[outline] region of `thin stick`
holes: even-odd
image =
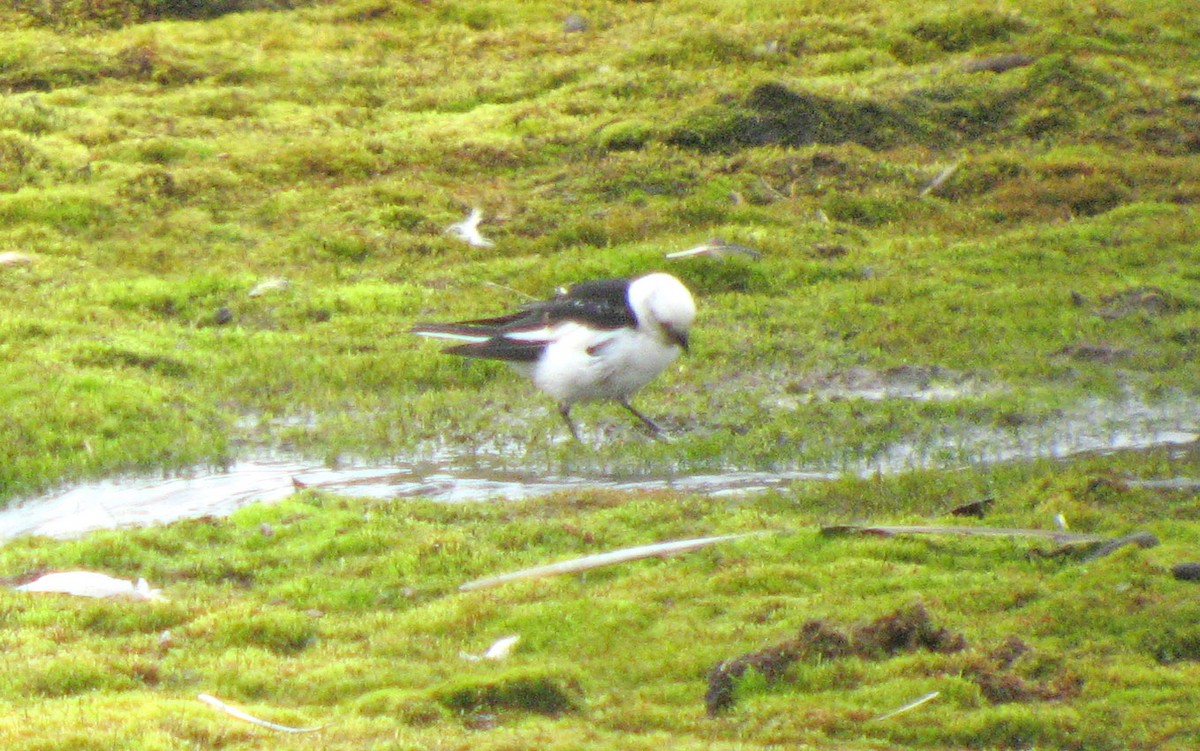
[[[326,726],[321,726],[310,728],[296,728],[273,723],[253,716],[243,711],[231,706],[208,694],[199,694],[197,698],[201,701],[233,717],[276,731],[296,734],[317,732]]]
[[[1046,538],[1062,544],[1106,542],[1112,538],[1101,535],[1073,533],[1056,530],[960,526],[871,526],[842,525],[822,527],[821,533],[825,535],[852,534],[870,534],[888,537],[903,534],[950,534],[976,536],[1001,537],[1020,536]]]
[[[523,297],[528,300],[533,301],[539,299],[530,294],[510,286],[491,281],[482,281],[483,286],[488,286],[515,294],[515,295]]]
[[[602,553],[476,580],[464,584],[459,587],[459,591],[470,591],[492,587],[515,580],[538,578],[585,571],[596,568],[651,557],[687,552],[718,543],[768,533],[764,532],[745,533],[665,542]]]

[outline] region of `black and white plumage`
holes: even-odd
[[[682,352],[687,350],[689,333],[696,314],[693,296],[677,278],[667,273],[652,273],[642,277],[598,280],[579,283],[551,299],[527,304],[515,313],[498,317],[444,324],[419,324],[413,328],[413,334],[462,342],[444,350],[460,356],[502,360],[532,379],[535,385],[557,401],[560,414],[577,441],[579,436],[569,414],[574,403],[614,399],[632,413],[656,436],[663,434],[661,428],[629,404],[629,397],[664,370]]]

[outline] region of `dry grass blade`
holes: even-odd
[[[468,582],[459,587],[459,591],[470,591],[492,587],[512,581],[539,578],[581,572],[600,567],[652,557],[668,555],[695,550],[718,543],[767,533],[763,531],[665,542],[629,548],[577,558]]]

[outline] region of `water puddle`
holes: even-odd
[[[489,469],[477,465],[472,470],[456,469],[450,457],[440,460],[388,466],[343,466],[332,468],[296,459],[246,460],[221,469],[194,470],[179,476],[125,477],[83,484],[0,511],[0,541],[27,534],[66,538],[100,529],[165,523],[186,518],[227,515],[247,503],[277,501],[305,487],[351,496],[392,499],[424,498],[451,503],[486,500],[519,500],[561,491],[595,488],[636,491],[668,489],[713,495],[759,492],[782,487],[794,481],[830,479],[831,474],[805,471],[769,472],[733,472],[679,476],[623,478],[588,476],[559,476]]]
[[[417,460],[381,465],[346,465],[331,467],[292,456],[249,459],[218,469],[195,469],[187,473],[121,477],[83,484],[0,510],[0,541],[27,534],[66,538],[98,529],[164,523],[186,518],[226,515],[249,502],[274,502],[306,486],[344,495],[390,499],[423,498],[446,502],[525,499],[555,492],[597,488],[628,491],[673,490],[718,496],[782,489],[795,482],[827,480],[842,475],[892,474],[924,468],[949,468],[1045,457],[1064,457],[1084,453],[1192,444],[1200,439],[1200,403],[1182,400],[1156,406],[1134,400],[1117,405],[1099,401],[1083,404],[1050,423],[1012,428],[960,425],[918,442],[900,443],[873,457],[849,460],[831,471],[826,467],[792,467],[784,471],[725,470],[696,474],[677,473],[616,475],[600,472],[561,475],[539,469],[515,470],[500,456],[465,456],[444,452]]]

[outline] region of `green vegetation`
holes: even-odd
[[[399,456],[431,445],[589,471],[600,468],[843,466],[937,433],[1033,422],[1091,395],[1118,412],[1126,396],[1195,405],[1200,298],[1197,222],[1200,74],[1194,25],[1176,5],[1109,4],[1082,15],[1039,4],[825,8],[791,2],[600,4],[582,10],[588,29],[569,33],[555,3],[410,3],[329,2],[286,11],[227,13],[228,3],[159,4],[155,17],[211,19],[108,26],[62,10],[51,25],[24,3],[5,13],[13,29],[0,43],[0,228],[0,251],[30,254],[32,262],[1,267],[0,502],[69,479],[133,469],[223,461],[240,451],[282,447],[316,456]],[[487,315],[580,279],[670,267],[701,296],[695,355],[648,389],[642,404],[679,435],[673,447],[652,447],[611,408],[582,408],[579,422],[603,448],[599,457],[566,445],[553,408],[503,367],[453,361],[404,333],[415,320]],[[931,404],[810,398],[810,378],[917,366],[982,388]],[[661,256],[718,234],[760,248],[763,262],[666,261]],[[441,230],[477,205],[496,248],[468,248]],[[1030,65],[970,72],[964,63],[1017,53]],[[287,278],[289,289],[249,297],[261,280]],[[960,165],[936,190],[920,195],[935,175]],[[88,8],[151,8],[118,0]]]
[[[1188,749],[1200,742],[1195,693],[1200,647],[1196,583],[1172,579],[1170,567],[1192,558],[1200,541],[1200,504],[1194,491],[1133,487],[1120,478],[1131,472],[1156,477],[1199,476],[1200,452],[1098,456],[1072,463],[1039,462],[970,473],[914,473],[896,478],[796,484],[790,491],[738,498],[586,492],[531,502],[458,505],[351,500],[306,491],[276,505],[246,507],[229,518],[189,521],[158,528],[97,533],[77,542],[24,538],[0,549],[0,567],[17,582],[39,571],[86,567],[146,578],[170,599],[166,602],[101,601],[0,590],[0,624],[8,667],[0,684],[0,744],[13,749],[336,748],[719,748],[922,748]],[[1127,548],[1090,563],[1049,543],[1015,539],[822,537],[816,525],[870,519],[964,523],[946,511],[988,493],[996,500],[986,524],[1045,528],[1061,512],[1077,531],[1116,535],[1142,529],[1163,542],[1150,549]],[[657,540],[761,530],[773,532],[682,555],[462,593],[456,587],[478,577]],[[791,662],[744,670],[726,684],[726,699],[711,717],[705,709],[711,671],[720,663],[790,642],[803,634]],[[195,699],[209,693],[267,720],[299,727],[328,726],[316,737],[286,736],[219,714]],[[509,634],[521,638],[502,662],[464,659]],[[936,700],[888,721],[872,719],[934,690]]]
[[[1167,575],[1197,545],[1196,493],[1129,487],[1124,477],[1198,477],[1194,451],[1001,464],[971,437],[996,433],[1048,443],[1065,417],[1120,435],[1146,408],[1179,415],[1175,429],[1195,432],[1200,406],[1200,33],[1190,2],[822,3],[770,0],[553,3],[480,0],[20,0],[0,10],[0,506],[70,480],[223,462],[264,451],[384,460],[433,452],[580,475],[890,467],[897,455],[956,470],[842,481],[742,499],[588,493],[527,503],[446,507],[354,501],[313,493],[239,515],[63,542],[23,539],[0,548],[0,574],[15,582],[41,569],[93,568],[166,587],[169,604],[92,602],[0,591],[6,670],[0,686],[0,741],[9,749],[350,748],[1189,748],[1197,746],[1195,586]],[[650,443],[610,405],[577,409],[588,446],[569,444],[551,404],[502,366],[458,361],[405,333],[414,321],[486,316],[583,278],[660,270],[676,272],[698,295],[694,354],[649,387],[637,402],[674,434],[671,444]],[[1082,531],[1152,530],[1165,544],[1084,564],[1070,558],[1026,559],[1026,543],[970,540],[825,540],[812,531],[817,522],[922,520],[979,495],[997,496],[994,523],[1046,527],[1057,512]],[[706,672],[719,662],[789,641],[812,619],[846,632],[918,602],[967,649],[793,662],[781,676],[745,671],[727,713],[704,717]],[[787,533],[680,557],[466,595],[452,589],[471,577],[652,540],[767,528]],[[318,738],[282,736],[219,716],[193,698],[203,691],[292,726],[331,724]],[[762,261],[662,258],[717,234],[763,251]],[[442,230],[477,205],[494,248],[469,248]],[[523,637],[511,661],[468,663],[458,657],[510,632]],[[935,689],[939,699],[887,722],[869,720]],[[920,398],[863,398],[864,391],[915,382]],[[1010,661],[999,656],[1015,637],[1029,649]],[[249,295],[271,278],[291,283]]]

